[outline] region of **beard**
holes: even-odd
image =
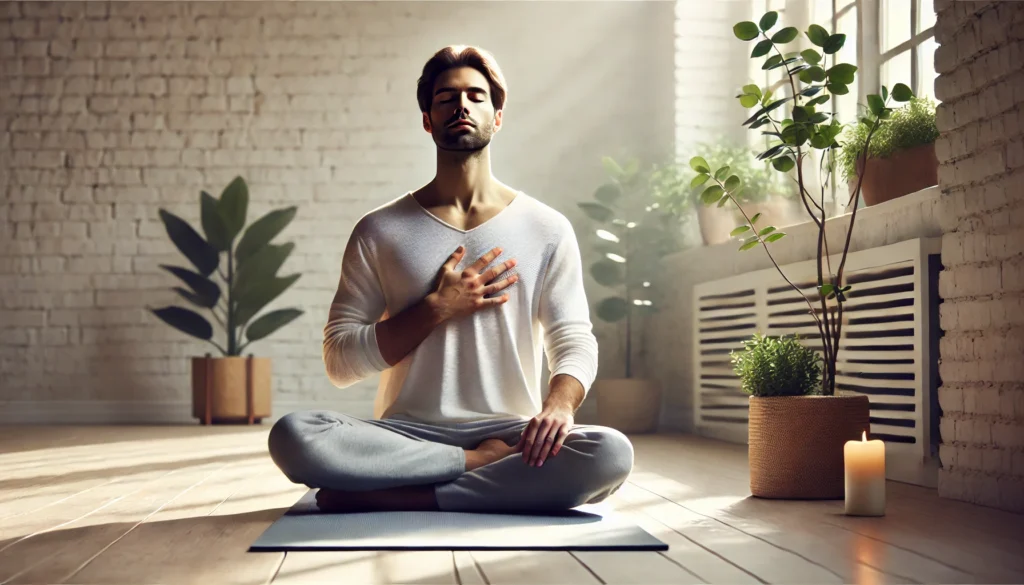
[[[471,153],[482,150],[490,144],[494,134],[494,126],[492,122],[467,128],[451,128],[446,125],[440,128],[436,128],[433,134],[436,145],[442,150]]]

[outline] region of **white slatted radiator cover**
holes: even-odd
[[[939,238],[913,240],[848,254],[844,283],[852,286],[845,306],[837,376],[837,394],[867,394],[871,403],[871,435],[886,442],[887,475],[890,479],[933,487],[937,484],[938,454],[937,358],[938,320],[937,278],[940,246]],[[819,334],[805,302],[772,268],[694,286],[694,403],[696,433],[737,443],[747,443],[748,396],[743,393],[730,361],[730,351],[742,349],[742,343],[757,332],[771,335],[802,334],[806,345],[821,350]],[[816,260],[782,266],[786,274],[816,304]],[[833,269],[838,267],[838,258],[833,256]],[[742,252],[764,254],[761,249]]]

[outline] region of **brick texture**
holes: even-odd
[[[497,177],[580,220],[581,245],[590,245],[574,202],[587,200],[604,178],[600,158],[607,154],[656,158],[671,152],[673,143],[673,7],[671,3],[378,2],[4,2],[0,11],[0,237],[0,400],[69,401],[189,401],[189,357],[213,349],[163,325],[145,309],[177,302],[175,278],[158,268],[161,263],[188,265],[169,241],[156,211],[163,207],[198,225],[200,189],[218,193],[238,174],[250,181],[250,222],[273,208],[297,204],[299,216],[279,240],[297,243],[282,273],[302,273],[302,279],[269,308],[299,307],[307,311],[300,320],[250,348],[274,359],[274,387],[278,400],[326,401],[359,416],[370,414],[376,377],[343,392],[333,388],[324,376],[320,353],[322,329],[339,274],[341,253],[354,221],[365,212],[432,178],[435,148],[421,127],[414,86],[425,58],[447,43],[478,43],[495,52],[511,85],[504,129],[495,140],[492,160]],[[617,331],[598,325],[603,375],[618,375]],[[590,295],[596,300],[609,293],[590,281]]]
[[[939,184],[947,200],[942,251],[943,270],[940,276],[941,326],[945,333],[940,346],[941,463],[938,492],[944,496],[1024,512],[1024,191],[1021,186],[1024,182],[1024,4],[1012,2],[937,2],[936,40],[937,97],[942,100],[937,117],[941,135],[936,147],[940,161]]]

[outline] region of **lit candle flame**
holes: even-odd
[[[862,442],[866,442],[866,431],[862,431]]]

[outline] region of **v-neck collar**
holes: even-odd
[[[471,233],[487,225],[500,217],[515,204],[520,199],[526,197],[523,193],[517,190],[516,195],[509,203],[496,214],[482,223],[468,230],[464,230],[450,224],[440,218],[429,211],[418,202],[415,198],[412,191],[407,193],[407,197],[411,200],[413,205],[431,218],[450,229],[463,234]]]

